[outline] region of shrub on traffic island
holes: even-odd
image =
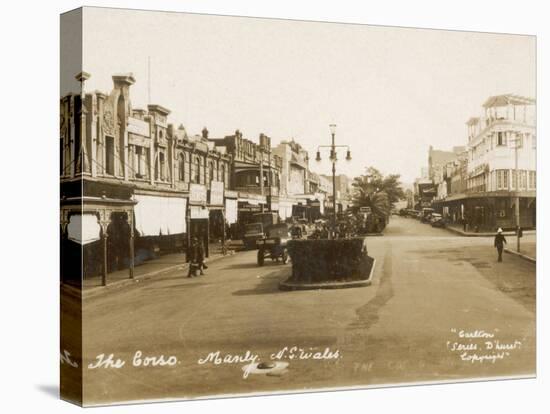
[[[288,282],[301,283],[320,283],[354,281],[364,280],[368,278],[374,260],[367,255],[366,238],[351,238],[347,239],[300,239],[289,241],[288,246],[288,251],[292,261],[292,275]]]

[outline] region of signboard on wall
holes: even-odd
[[[228,224],[232,224],[237,222],[238,216],[238,203],[236,199],[226,199],[225,202],[225,220],[226,218]]]
[[[136,118],[128,117],[128,126],[127,128],[128,132],[134,134],[146,137],[150,137],[150,127],[149,123]]]
[[[194,204],[205,205],[207,201],[207,190],[204,185],[200,184],[191,183],[189,189],[189,203]]]
[[[190,206],[190,219],[208,219],[209,217],[209,211],[207,208],[199,206]]]
[[[211,182],[210,191],[210,197],[209,204],[212,205],[223,205],[224,201],[224,183],[220,181],[213,181]]]

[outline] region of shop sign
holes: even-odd
[[[208,219],[209,217],[209,211],[206,207],[198,206],[190,206],[190,219]]]
[[[210,191],[210,199],[209,201],[210,205],[223,205],[224,199],[224,183],[220,181],[213,181],[211,182]]]
[[[198,204],[205,205],[207,201],[207,191],[205,186],[201,184],[199,184],[191,183],[189,189],[190,187],[189,194],[189,203],[192,204]]]
[[[257,205],[252,205],[248,204],[250,205],[240,206],[238,207],[238,211],[243,212],[261,212],[261,206]]]

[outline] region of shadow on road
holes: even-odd
[[[237,296],[258,295],[267,294],[271,294],[286,293],[279,289],[279,283],[289,277],[288,271],[280,270],[275,271],[265,275],[260,278],[260,283],[259,283],[251,289],[239,290],[233,292],[232,295]]]
[[[388,249],[384,257],[383,270],[379,286],[376,292],[375,297],[362,306],[356,309],[357,319],[348,326],[348,329],[359,329],[368,331],[371,326],[378,322],[379,318],[379,312],[394,295],[393,285],[391,280],[392,274],[392,258],[391,245],[388,245]]]
[[[201,281],[193,282],[190,281],[193,279],[189,279],[189,283],[187,278],[184,279],[185,282],[181,282],[174,284],[156,287],[147,287],[147,290],[165,290],[169,289],[188,288],[204,286],[211,284],[212,283],[205,283]]]
[[[225,266],[219,270],[228,270],[243,269],[247,269],[259,267],[256,262],[250,262],[248,263],[237,263]]]

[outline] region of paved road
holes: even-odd
[[[124,399],[190,398],[207,395],[313,389],[412,382],[455,380],[467,378],[534,375],[535,369],[535,265],[507,254],[503,263],[497,263],[491,239],[458,237],[443,229],[435,229],[411,219],[394,217],[383,236],[368,238],[369,254],[377,260],[373,286],[355,289],[283,292],[278,290],[278,283],[289,275],[291,265],[269,264],[261,268],[255,266],[255,252],[244,252],[212,263],[205,277],[188,279],[178,272],[87,300],[84,305],[84,345],[85,365],[93,363],[98,354],[111,354],[127,362],[120,368],[84,369],[85,398],[88,403],[104,403]],[[263,362],[286,347],[281,360],[289,364],[286,370],[269,376],[252,374],[243,379],[242,363],[229,364],[197,363],[211,352],[220,351],[220,355],[242,355],[249,351]],[[138,350],[144,355],[175,356],[178,361],[174,366],[134,367],[131,360]],[[324,359],[291,358],[287,349],[294,346],[309,352],[325,352]],[[509,349],[495,351],[496,343]],[[493,348],[489,351],[485,342],[491,342]]]

